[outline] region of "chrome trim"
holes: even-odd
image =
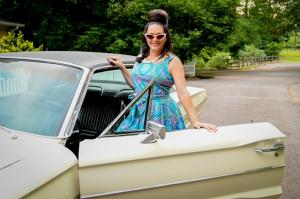
[[[175,182],[167,183],[156,185],[141,187],[131,189],[127,189],[114,191],[102,193],[86,195],[81,196],[82,199],[93,198],[111,195],[113,195],[131,192],[144,190],[157,188],[166,187],[170,186],[183,184],[196,182],[201,181],[208,180],[212,179],[225,177],[232,176],[249,173],[258,172],[267,170],[272,169],[284,168],[286,166],[284,165],[276,165],[274,166],[265,167],[254,169],[250,169],[248,170],[231,173],[219,175],[218,176],[206,177],[202,177],[189,180],[184,180]]]
[[[86,91],[88,86],[87,79],[90,78],[91,74],[91,73],[90,69],[86,68],[84,68],[84,72],[75,92],[74,96],[69,107],[69,109],[66,115],[58,136],[59,137],[63,138],[68,137],[72,134],[76,121],[76,119],[79,113],[81,105],[83,102],[84,98],[82,97]]]
[[[46,63],[57,64],[67,66],[83,69],[84,68],[88,68],[86,67],[68,62],[56,60],[41,58],[22,57],[21,55],[21,57],[15,56],[16,57],[12,56],[6,56],[2,54],[4,56],[0,56],[1,59],[11,59],[27,61],[41,62]]]
[[[107,134],[109,133],[109,132],[112,128],[121,118],[134,104],[136,104],[137,101],[141,99],[148,90],[152,88],[155,82],[155,78],[153,78],[145,88],[140,92],[138,96],[137,96],[124,108],[110,124],[105,128],[97,138],[99,138],[98,139],[103,137]]]
[[[86,81],[87,77],[90,72],[89,68],[83,67],[83,72],[81,80],[80,80],[71,102],[68,110],[65,116],[64,120],[62,124],[58,135],[56,136],[60,138],[68,137],[71,133],[70,122],[74,116],[74,113],[77,106],[77,102],[79,98],[86,83]]]
[[[274,144],[272,145],[274,146],[267,148],[255,148],[255,152],[262,153],[271,152],[275,152],[284,151],[285,149],[285,147],[283,143],[276,143]]]
[[[22,160],[17,160],[13,162],[8,164],[9,165],[6,165],[1,168],[0,169],[1,170],[2,170],[17,163],[21,161]]]

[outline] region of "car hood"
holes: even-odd
[[[53,143],[53,140],[46,139],[34,137],[35,136],[21,135],[12,133],[8,133],[2,130],[0,130],[0,158],[1,156],[0,163],[0,171],[8,167],[18,163],[23,160],[39,152],[39,150],[37,150],[45,144],[49,145],[45,143]]]
[[[0,129],[0,181],[1,187],[0,198],[20,198],[24,196],[47,182],[65,170],[66,170],[77,164],[77,160],[74,154],[68,149],[61,144],[59,144],[59,140],[55,139],[31,135],[23,134],[8,133]]]

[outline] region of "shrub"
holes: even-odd
[[[270,42],[272,43],[267,44],[267,48],[265,49],[265,53],[270,56],[272,55],[279,56],[280,51],[283,49],[283,44],[275,42]]]
[[[33,42],[27,41],[29,40],[24,40],[24,37],[21,31],[19,31],[19,32],[16,36],[13,32],[9,32],[7,36],[2,36],[4,37],[0,38],[0,53],[16,52],[25,51],[40,51],[44,48],[43,47],[41,44],[38,48],[34,48]]]
[[[210,70],[215,68],[209,68],[207,64],[202,57],[198,57],[194,56],[196,71],[199,70]]]
[[[204,60],[206,62],[211,59],[212,55],[213,56],[218,52],[217,49],[216,49],[212,47],[205,47],[200,51],[199,56],[200,58],[201,56]]]
[[[207,63],[207,67],[209,68],[224,69],[228,68],[230,65],[232,60],[229,52],[224,52],[220,51],[222,52],[218,52],[213,56],[211,57]]]
[[[265,57],[266,55],[264,51],[265,50],[262,50],[257,48],[253,45],[246,45],[243,49],[239,51],[239,56],[240,58],[245,57]]]

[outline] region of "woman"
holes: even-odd
[[[159,9],[149,11],[148,22],[145,27],[143,39],[142,38],[141,54],[137,56],[135,65],[131,73],[127,70],[120,58],[116,57],[109,57],[108,61],[117,66],[121,69],[123,75],[130,87],[134,89],[136,94],[142,91],[149,82],[155,77],[154,91],[152,109],[152,114],[150,119],[166,126],[167,131],[171,131],[183,129],[185,128],[184,120],[176,103],[169,95],[170,88],[175,84],[179,99],[187,113],[194,128],[204,128],[211,132],[216,132],[217,128],[215,125],[207,123],[200,122],[196,115],[196,111],[193,105],[192,100],[186,88],[186,85],[183,66],[179,58],[170,52],[171,48],[171,42],[168,27],[168,15],[166,11]],[[142,100],[133,107],[128,116],[120,125],[117,131],[122,131],[144,129],[144,124],[146,103]]]

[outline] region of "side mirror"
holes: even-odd
[[[147,137],[141,141],[141,143],[149,144],[150,143],[154,143],[158,141],[160,139],[164,139],[166,135],[166,130],[165,126],[158,123],[152,121],[148,121],[147,124],[146,132],[150,134]]]

